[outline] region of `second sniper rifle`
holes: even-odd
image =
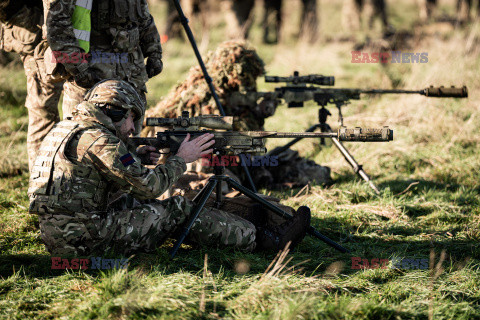
[[[460,88],[443,86],[437,87],[430,86],[424,89],[416,90],[384,89],[333,88],[323,88],[312,85],[334,86],[335,81],[334,76],[311,75],[301,76],[296,71],[293,76],[286,77],[272,76],[265,76],[265,82],[274,83],[290,83],[290,85],[275,88],[273,92],[233,92],[229,102],[235,105],[252,105],[261,99],[272,100],[287,103],[289,108],[304,107],[304,102],[313,101],[324,108],[327,104],[334,104],[338,109],[343,106],[349,104],[351,100],[359,100],[362,94],[372,95],[379,94],[419,94],[427,97],[448,98],[468,98],[468,91],[466,85]],[[309,86],[306,84],[314,84]]]
[[[345,105],[349,104],[351,100],[359,100],[362,94],[374,95],[375,94],[419,94],[427,97],[446,98],[468,98],[468,91],[466,85],[460,88],[452,87],[429,87],[424,89],[418,90],[376,89],[334,88],[321,88],[313,85],[333,86],[335,82],[335,78],[331,76],[313,75],[301,76],[295,71],[293,76],[286,77],[272,76],[265,76],[265,82],[284,83],[290,84],[277,88],[272,92],[236,92],[231,95],[229,102],[233,105],[255,106],[259,100],[272,101],[277,101],[273,104],[267,104],[271,108],[265,112],[266,116],[272,116],[275,110],[271,105],[276,105],[280,102],[286,102],[289,108],[303,107],[305,102],[310,101],[316,102],[320,107],[318,114],[318,122],[306,130],[306,132],[312,132],[318,129],[322,132],[332,132],[331,126],[327,123],[327,119],[331,114],[326,107],[329,104],[334,104],[338,110],[339,118],[339,123],[343,128],[343,117],[341,108]],[[353,169],[361,178],[367,182],[374,191],[378,194],[380,193],[360,164],[359,165],[355,159],[337,138],[333,137],[332,142],[336,146]],[[286,150],[303,138],[297,137],[285,145],[275,149],[268,155],[277,155]],[[324,144],[324,139],[321,137],[321,144]]]
[[[343,141],[391,141],[393,137],[393,131],[386,127],[378,129],[367,129],[357,128],[353,129],[341,128],[338,132],[306,133],[284,133],[264,131],[249,131],[245,132],[231,131],[213,131],[217,130],[232,130],[234,117],[204,116],[190,118],[188,111],[184,111],[179,118],[146,118],[147,126],[156,126],[169,127],[173,129],[157,133],[157,137],[151,138],[135,137],[129,138],[131,143],[137,146],[142,145],[150,145],[160,149],[169,148],[174,154],[189,133],[192,139],[206,133],[213,133],[215,142],[213,146],[213,155],[217,157],[229,153],[235,154],[257,152],[265,152],[264,138],[280,138],[291,137],[314,138],[337,138]],[[170,254],[172,259],[190,231],[194,223],[216,187],[216,200],[213,205],[219,208],[223,200],[222,189],[222,182],[226,182],[228,186],[242,193],[271,211],[287,219],[293,219],[291,215],[261,197],[224,174],[224,165],[214,166],[214,176],[210,177],[207,184],[193,199],[194,206],[192,209],[190,218],[184,226]],[[311,226],[307,229],[307,233],[323,241],[334,248],[344,253],[349,251],[347,249],[323,235]],[[210,130],[199,129],[203,127]]]

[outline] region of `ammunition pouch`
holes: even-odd
[[[120,1],[110,0],[98,0],[93,3],[94,9],[92,10],[98,13],[92,17],[92,29],[98,31],[98,34],[92,33],[91,42],[94,46],[109,48],[113,47],[114,51],[119,52],[132,52],[136,50],[139,45],[140,39],[140,32],[138,28],[139,23],[147,18],[144,14],[142,6],[143,1],[135,0],[124,0]],[[105,37],[106,33],[110,36]]]
[[[53,196],[39,195],[31,195],[30,198],[29,213],[32,214],[40,214],[38,215],[46,214],[50,213],[49,210],[54,204],[56,200],[55,200]]]
[[[70,74],[66,70],[63,64],[55,62],[57,61],[50,47],[47,47],[45,50],[46,42],[45,45],[40,45],[36,47],[35,54],[35,58],[38,67],[40,71],[40,74],[44,82],[48,82],[52,83],[64,81],[70,77]]]
[[[112,42],[111,44],[115,51],[120,52],[133,52],[137,50],[140,42],[140,33],[138,28],[136,27],[130,29],[122,29],[110,28],[110,32],[112,36]]]

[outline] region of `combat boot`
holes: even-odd
[[[291,242],[290,249],[292,250],[295,246],[303,240],[311,221],[311,216],[310,209],[305,206],[300,207],[292,218],[280,225],[276,226],[269,226],[257,228],[256,241],[256,249],[263,251],[272,251],[276,252],[283,249],[290,240]]]

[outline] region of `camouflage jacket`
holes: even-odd
[[[108,210],[108,204],[114,200],[113,195],[130,194],[139,199],[153,199],[158,197],[174,184],[186,169],[185,161],[181,158],[176,156],[170,157],[164,165],[159,165],[153,169],[143,166],[138,156],[127,147],[115,134],[115,128],[111,120],[93,105],[85,101],[77,107],[77,113],[72,121],[63,121],[55,125],[43,142],[31,173],[28,193],[30,197],[30,213],[45,214],[73,214],[79,212],[88,213]]]
[[[145,84],[148,79],[144,61],[146,57],[162,54],[160,37],[148,7],[146,0],[94,0],[91,14],[92,28],[90,42],[90,55],[85,61],[80,58],[83,51],[76,40],[71,20],[76,1],[71,0],[44,0],[45,24],[44,33],[52,50],[65,54],[57,61],[63,64],[68,73],[74,76],[89,69],[100,79],[116,79],[128,81],[139,90],[147,91]],[[62,57],[69,57],[67,60]]]

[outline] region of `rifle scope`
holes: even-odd
[[[146,126],[174,127],[178,130],[186,130],[194,126],[199,127],[203,127],[212,129],[231,130],[233,129],[233,125],[234,117],[230,116],[204,115],[196,117],[189,117],[189,111],[183,111],[181,116],[177,118],[146,118]]]
[[[265,76],[265,82],[278,83],[283,82],[287,83],[300,84],[311,84],[329,86],[334,86],[335,82],[335,76],[326,76],[314,74],[303,76],[299,76],[298,71],[295,71],[293,76],[284,77],[276,76]]]

